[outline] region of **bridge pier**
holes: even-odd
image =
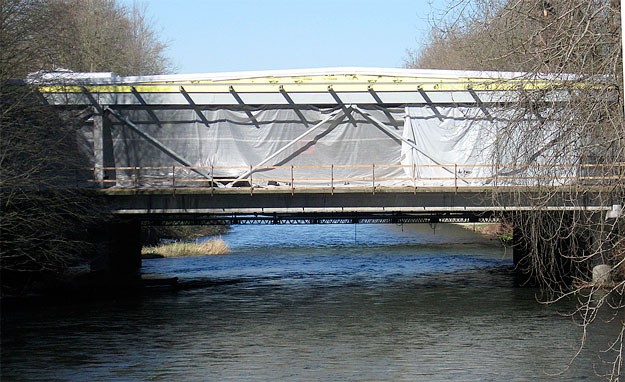
[[[91,271],[107,275],[114,282],[125,282],[134,280],[140,277],[139,273],[141,265],[141,225],[139,220],[133,219],[122,219],[116,218],[99,226],[92,236],[96,246],[96,254],[91,263]]]

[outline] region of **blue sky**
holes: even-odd
[[[407,55],[407,49],[417,49],[429,29],[429,18],[434,10],[431,1],[439,8],[444,1],[414,0],[317,0],[313,1],[283,0],[118,0],[122,5],[146,4],[155,29],[169,45],[168,54],[174,63],[176,73],[189,73],[352,66],[401,68]]]

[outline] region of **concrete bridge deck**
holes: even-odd
[[[315,187],[293,189],[288,187],[192,188],[111,188],[97,191],[106,197],[115,215],[154,222],[183,221],[207,222],[215,224],[242,224],[254,222],[261,222],[278,224],[287,222],[314,223],[336,222],[355,223],[377,222],[400,223],[440,221],[459,222],[491,221],[503,213],[539,209],[545,211],[582,211],[603,212],[611,210],[611,205],[601,200],[602,187],[584,188],[584,193],[572,186],[547,188],[531,187],[342,187],[335,188]]]

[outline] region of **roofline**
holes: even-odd
[[[292,69],[252,71],[184,74],[148,75],[138,76],[119,76],[112,72],[74,72],[62,70],[50,72],[39,72],[29,75],[27,82],[35,84],[85,84],[98,85],[111,84],[120,85],[127,84],[184,82],[201,81],[212,81],[221,82],[243,80],[249,80],[257,78],[316,77],[349,76],[370,76],[391,77],[447,79],[453,80],[466,79],[507,80],[515,79],[548,80],[566,81],[575,79],[579,76],[568,74],[560,75],[539,73],[485,71],[471,71],[431,69],[380,68],[372,67],[332,67],[326,68]]]

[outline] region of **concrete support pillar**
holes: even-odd
[[[141,225],[139,220],[122,220],[113,223],[111,229],[112,243],[110,261],[112,271],[123,276],[137,276],[141,266]]]
[[[111,121],[107,117],[96,110],[93,115],[94,126],[93,127],[94,153],[94,165],[96,169],[94,176],[96,181],[99,182],[101,187],[110,187],[115,185],[115,182],[107,182],[116,179],[116,174],[115,170],[104,170],[103,168],[115,167],[115,162],[113,152],[113,145],[111,125]]]
[[[513,264],[515,268],[515,284],[519,286],[536,286],[536,281],[532,276],[531,261],[529,257],[530,251],[530,244],[526,238],[524,237],[519,225],[521,217],[517,216],[514,220],[512,243],[513,245]]]
[[[140,221],[129,219],[115,219],[98,227],[94,234],[97,248],[96,255],[91,264],[92,271],[107,274],[111,277],[112,281],[120,281],[133,280],[139,277],[139,273],[141,265],[141,226]]]
[[[605,215],[600,217],[597,225],[600,227],[600,241],[601,245],[600,252],[601,256],[596,259],[593,263],[593,281],[598,282],[609,282],[611,278],[621,279],[625,273],[625,266],[619,265],[623,255],[618,251],[621,249],[619,243],[622,239],[622,232],[618,229],[622,227],[622,219],[624,211],[622,205],[612,205],[611,210],[607,211]]]

